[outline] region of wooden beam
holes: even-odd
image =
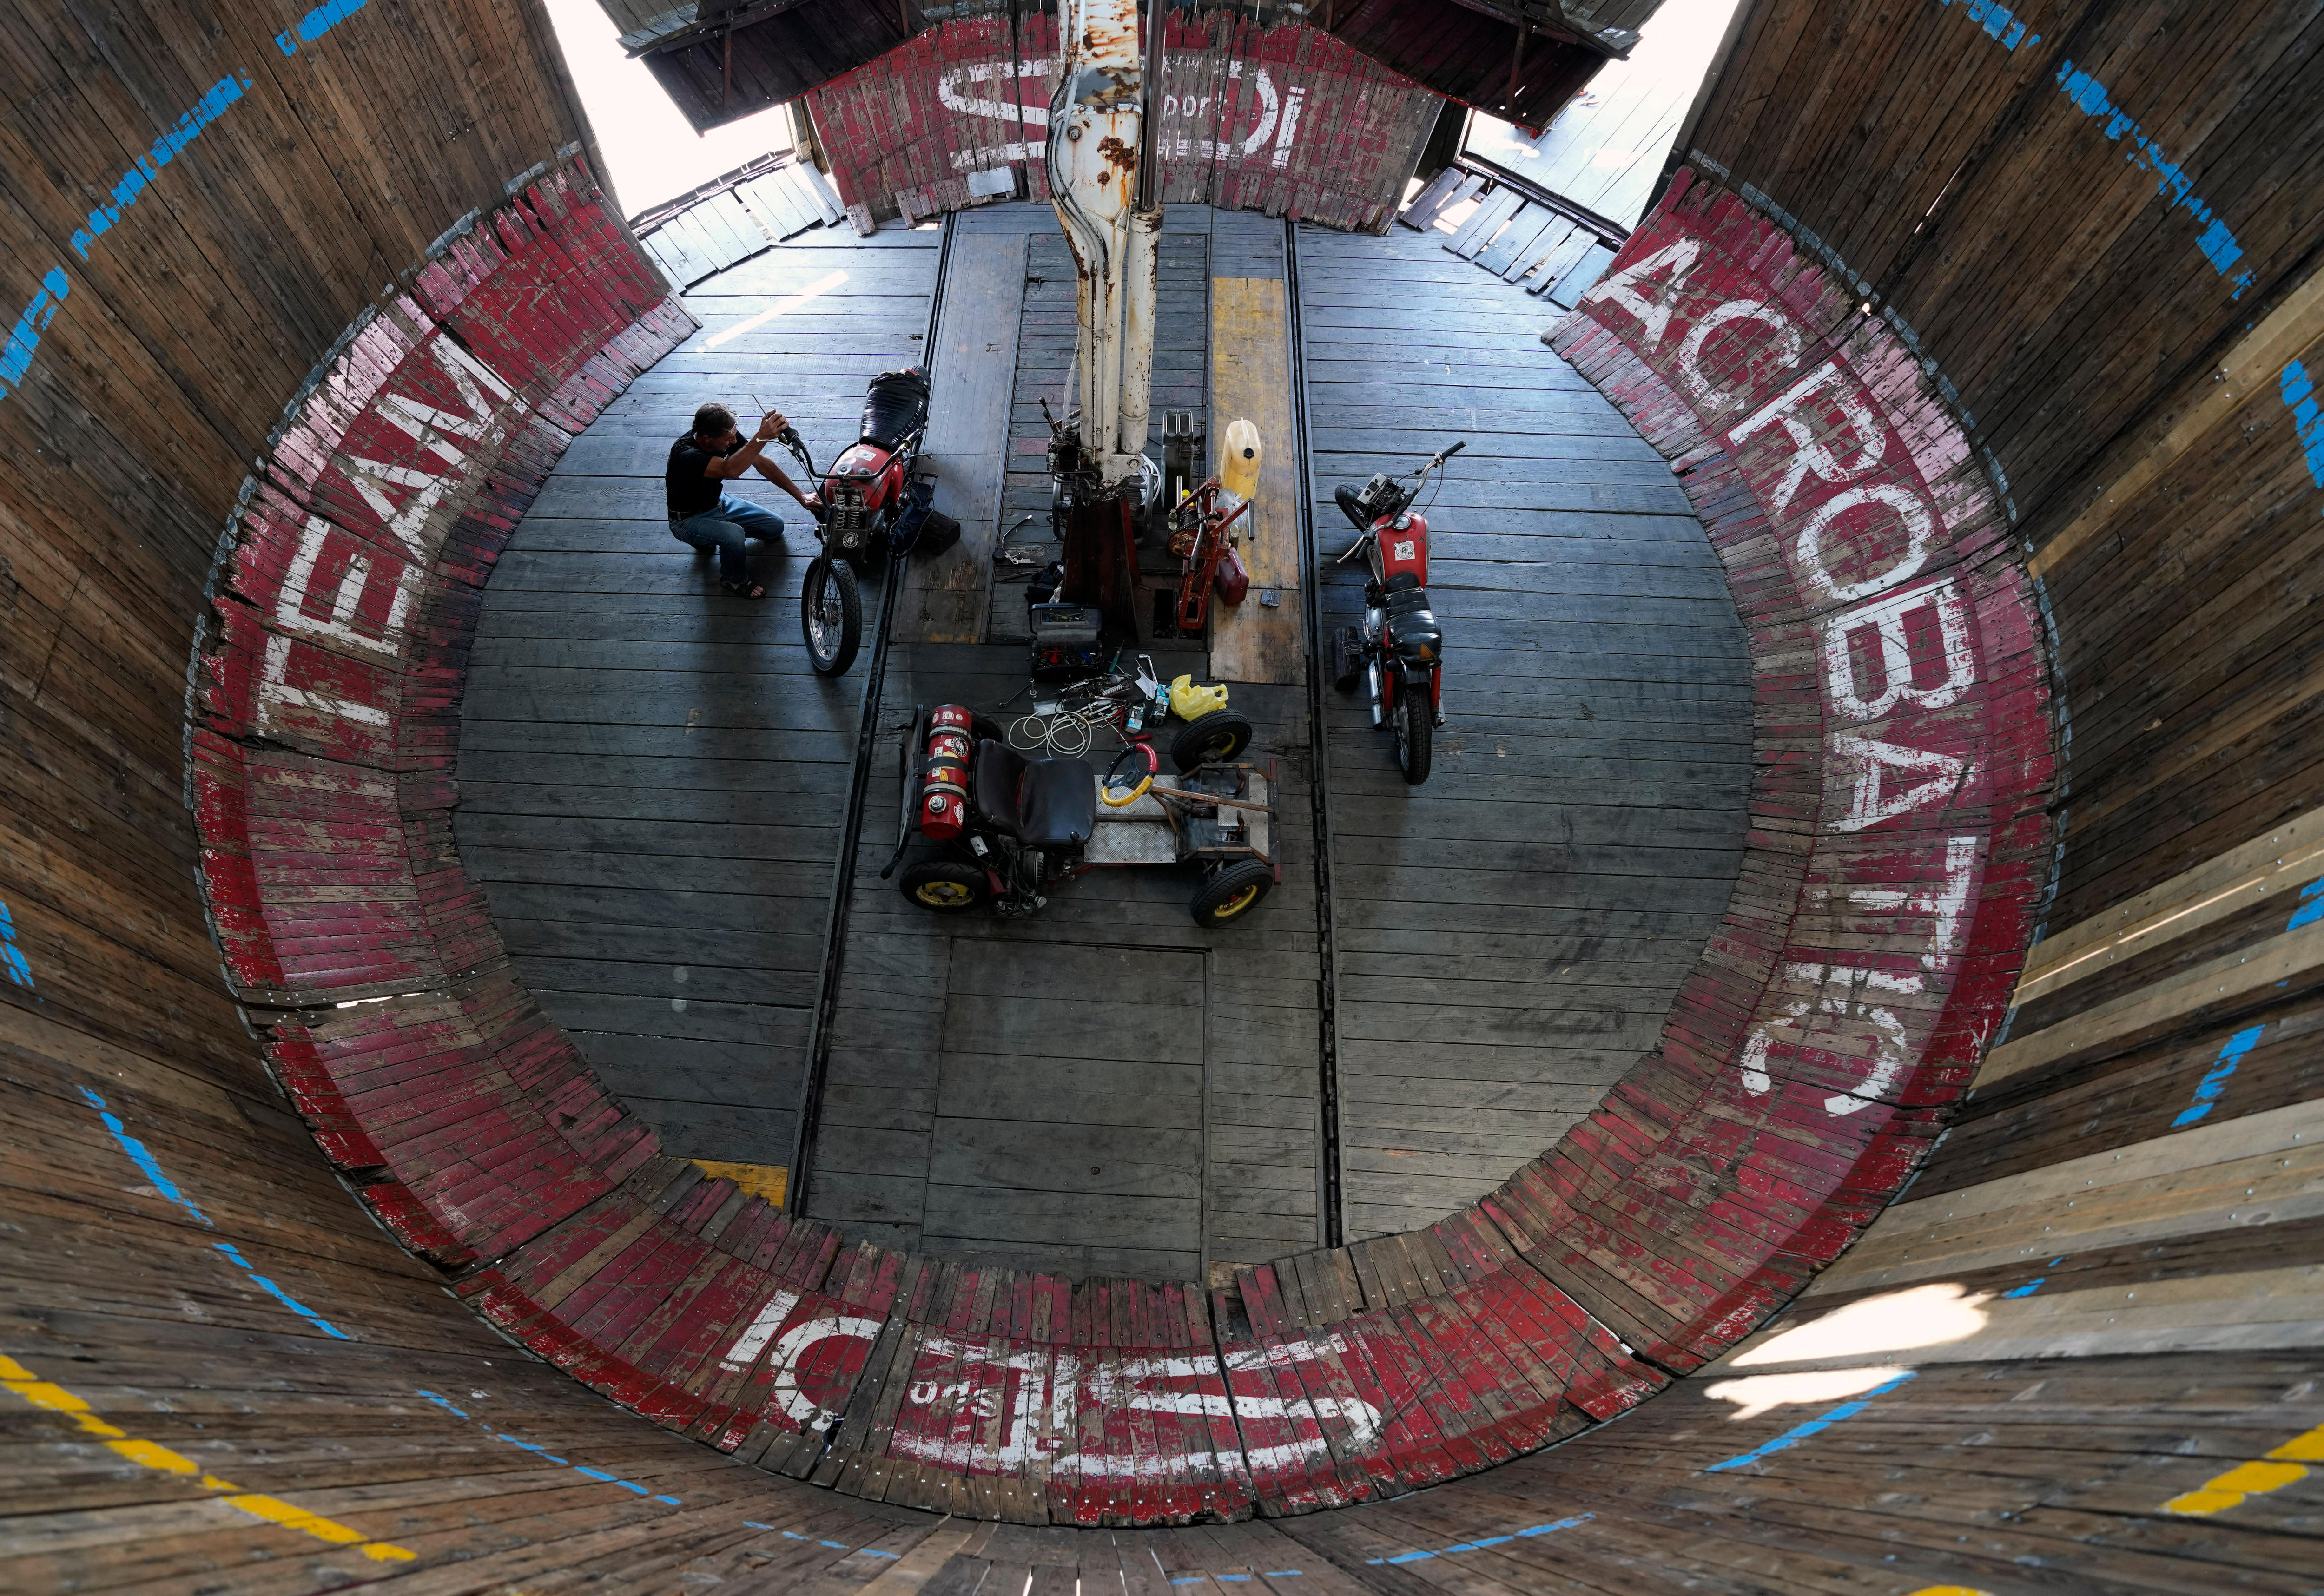
[[[2324,982],[2324,923],[2318,923],[2242,952],[2232,953],[2103,1004],[1990,1051],[1976,1077],[1973,1089],[1983,1092],[2034,1070],[2094,1054],[2103,1048],[2126,1047],[2209,1019],[2221,1019],[2255,1002],[2296,995]]]
[[[1802,1301],[1895,1288],[2008,1265],[2041,1266],[2061,1254],[2150,1245],[2165,1240],[2250,1226],[2257,1214],[2273,1225],[2324,1214],[2324,1101],[2309,1101],[2163,1136],[1891,1207],[1845,1257],[1818,1278]]]
[[[2036,578],[2045,577],[2079,549],[2108,529],[2118,515],[2183,454],[2227,420],[2249,401],[2273,392],[2275,378],[2284,364],[2324,336],[2324,272],[2311,274],[2219,362],[2194,401],[2177,412],[2166,412],[2161,435],[2135,447],[2136,453],[2101,490],[2096,499],[2028,559],[2028,568]]]
[[[2240,911],[2267,895],[2324,873],[2324,807],[2272,828],[2269,832],[2036,944],[2012,1001],[2018,1006],[2104,970],[2124,957],[2144,953]]]
[[[2324,1312],[2324,1267],[2307,1265],[2043,1294],[2021,1299],[1970,1299],[1959,1312],[1982,1320],[1969,1333],[1931,1344],[1914,1344],[1909,1319],[1898,1315],[1887,1336],[1872,1332],[1857,1336],[1851,1348],[1809,1359],[1737,1366],[1732,1354],[1707,1372],[1747,1379],[1868,1366],[2001,1361],[2164,1352],[2307,1347],[2312,1344],[2314,1318]],[[1712,1387],[1709,1394],[1748,1401],[1748,1391]],[[1799,1328],[1786,1322],[1764,1335],[1772,1338]]]

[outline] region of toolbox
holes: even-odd
[[[1100,612],[1093,606],[1059,603],[1029,605],[1031,670],[1038,680],[1091,674],[1103,668],[1100,641]]]

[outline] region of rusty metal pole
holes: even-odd
[[[1163,202],[1164,184],[1160,163],[1160,126],[1164,99],[1165,47],[1167,0],[1148,0],[1144,100],[1139,176],[1135,207],[1139,211],[1158,208]]]
[[[1052,102],[1046,163],[1053,203],[1074,257],[1077,274],[1081,404],[1071,447],[1053,438],[1052,464],[1065,505],[1065,598],[1102,608],[1109,626],[1126,635],[1133,629],[1135,554],[1131,528],[1148,471],[1142,453],[1148,432],[1157,237],[1162,221],[1156,119],[1159,78],[1153,69],[1164,29],[1152,24],[1140,49],[1138,0],[1063,0],[1061,71]],[[1165,0],[1148,0],[1149,20],[1159,19]]]

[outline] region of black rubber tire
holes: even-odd
[[[1363,675],[1365,662],[1360,628],[1345,625],[1336,630],[1333,638],[1331,655],[1332,680],[1340,692],[1351,692]]]
[[[1220,708],[1210,712],[1185,724],[1173,735],[1170,754],[1175,768],[1181,772],[1190,771],[1205,763],[1225,762],[1234,759],[1250,743],[1254,729],[1249,719],[1231,708]]]
[[[812,668],[818,676],[843,675],[853,662],[862,644],[862,612],[859,581],[853,567],[844,559],[825,555],[818,557],[809,564],[802,585],[801,609],[802,630]],[[816,622],[818,606],[826,604],[825,588],[830,588],[825,621],[824,647],[818,648]]]
[[[1427,675],[1416,671],[1406,675],[1398,686],[1396,706],[1392,713],[1398,765],[1407,785],[1417,786],[1427,781],[1432,769],[1434,717]]]
[[[1225,866],[1207,881],[1189,905],[1194,922],[1205,928],[1220,928],[1239,918],[1263,899],[1275,883],[1274,867],[1258,859],[1240,859]]]
[[[947,859],[933,859],[908,865],[902,873],[899,888],[915,906],[936,914],[964,914],[982,906],[991,894],[984,871],[964,862]]]

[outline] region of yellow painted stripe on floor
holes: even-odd
[[[2319,1425],[2271,1450],[2260,1460],[2245,1462],[2207,1481],[2202,1487],[2165,1502],[2162,1510],[2179,1516],[2208,1516],[2236,1507],[2250,1497],[2268,1493],[2305,1478],[2309,1472],[2304,1462],[2324,1462],[2324,1425]]]
[[[783,1204],[787,1188],[788,1167],[696,1158],[689,1160],[711,1177],[727,1179],[747,1195],[760,1197],[778,1208]]]
[[[249,1491],[204,1471],[196,1462],[158,1444],[128,1436],[126,1432],[99,1417],[86,1401],[58,1385],[42,1380],[9,1358],[0,1354],[0,1384],[34,1407],[71,1416],[83,1432],[104,1438],[108,1448],[132,1462],[166,1473],[197,1478],[201,1488],[222,1494],[228,1505],[269,1523],[302,1533],[336,1545],[357,1545],[369,1559],[384,1562],[415,1560],[417,1554],[401,1546],[369,1538],[362,1533],[276,1498]]]
[[[1300,591],[1305,585],[1298,517],[1298,474],[1302,467],[1296,447],[1286,285],[1281,279],[1212,278],[1212,391],[1207,447],[1213,474],[1222,469],[1226,428],[1235,419],[1249,419],[1262,435],[1259,492],[1239,529],[1241,557],[1250,576],[1250,594],[1239,607],[1214,601],[1212,606],[1211,671],[1218,680],[1295,685],[1306,679]],[[1277,607],[1263,605],[1260,592],[1272,587],[1281,595]]]

